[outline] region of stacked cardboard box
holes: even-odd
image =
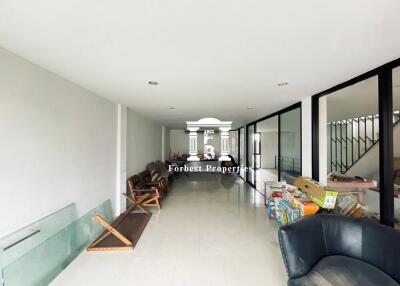
[[[316,214],[321,208],[332,209],[336,206],[336,200],[338,193],[324,188],[317,182],[305,177],[299,177],[294,181],[295,187],[290,188],[289,186],[286,190],[273,192],[269,198],[267,206],[270,219],[276,219],[280,225],[290,223],[302,217]],[[345,202],[341,205],[344,210],[352,206],[352,202]]]
[[[318,182],[306,177],[298,177],[294,183],[299,189],[301,191],[305,193],[309,196],[311,200],[322,208],[329,209],[334,209],[335,205],[338,194],[339,193],[325,188],[318,183]]]
[[[285,191],[283,196],[285,200],[289,202],[293,207],[299,209],[301,218],[302,216],[312,215],[318,212],[319,208],[319,206],[310,200],[310,199],[307,195],[303,193],[298,190],[293,190],[295,191]]]

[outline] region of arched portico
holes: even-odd
[[[188,121],[186,122],[189,133],[189,151],[190,157],[186,160],[191,161],[198,161],[200,160],[197,153],[197,132],[199,129],[206,130],[211,128],[213,129],[217,128],[220,130],[221,144],[221,156],[219,157],[219,161],[231,161],[230,157],[228,157],[229,153],[229,132],[231,128],[232,121],[221,121],[215,118],[204,118],[197,121]]]

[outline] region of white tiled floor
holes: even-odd
[[[277,240],[277,226],[275,222],[268,219],[263,203],[263,197],[252,189],[239,178],[233,175],[191,174],[190,177],[182,176],[175,181],[173,188],[160,212],[154,211],[151,219],[133,252],[93,253],[84,252],[51,284],[55,286],[76,285],[94,286],[111,285],[115,286],[138,285],[144,286],[157,285],[189,285],[194,286],[233,285],[273,286],[286,285],[287,279]]]

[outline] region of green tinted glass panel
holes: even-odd
[[[47,285],[81,253],[103,230],[93,217],[94,214],[99,214],[109,221],[112,221],[112,210],[110,200],[107,201],[70,224],[47,239],[13,262],[4,267],[2,271],[5,286],[31,286]]]
[[[77,219],[77,213],[75,204],[71,204],[35,222],[0,239],[0,267],[1,269],[25,254],[59,231],[66,227]]]

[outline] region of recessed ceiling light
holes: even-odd
[[[169,107],[170,110],[175,110],[177,108],[175,107]]]
[[[158,85],[158,82],[154,81],[149,81],[148,84],[151,85]]]
[[[277,84],[279,85],[277,86],[284,86],[288,85],[288,82],[281,82]]]

